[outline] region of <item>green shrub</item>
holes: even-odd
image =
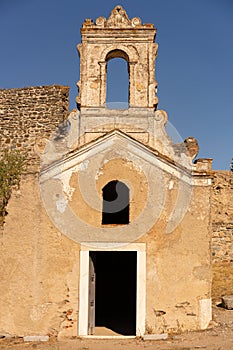
[[[0,216],[4,217],[7,213],[6,211],[6,207],[11,195],[13,188],[17,188],[19,185],[21,175],[26,169],[27,156],[26,152],[22,152],[17,150],[4,149],[0,155]]]

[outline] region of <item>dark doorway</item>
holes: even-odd
[[[95,327],[105,327],[121,335],[136,335],[136,280],[137,258],[137,252],[90,252],[90,256],[94,262],[95,267],[96,281],[95,308]]]
[[[113,180],[105,185],[102,190],[103,196],[102,224],[129,224],[129,188],[122,182],[117,180]]]

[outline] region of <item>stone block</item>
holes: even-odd
[[[223,296],[222,299],[222,306],[227,309],[229,310],[233,310],[233,295],[225,295],[227,296]]]
[[[32,335],[30,336],[24,336],[24,342],[32,342],[30,341],[37,342],[42,341],[44,342],[49,340],[49,336],[47,335]]]
[[[166,340],[168,338],[168,334],[167,333],[163,333],[161,334],[146,334],[143,336],[143,340],[147,340],[146,341],[150,340],[154,341],[155,340]]]

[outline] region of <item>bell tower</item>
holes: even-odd
[[[157,54],[158,44],[154,42],[156,31],[153,24],[142,24],[141,19],[137,17],[129,19],[125,10],[120,6],[116,6],[112,11],[108,19],[104,17],[100,17],[96,19],[95,23],[90,19],[86,19],[81,28],[82,43],[78,45],[78,50],[80,57],[80,79],[78,83],[79,94],[76,100],[82,114],[85,110],[106,108],[106,85],[107,67],[108,61],[114,58],[121,58],[127,61],[129,78],[129,86],[128,99],[129,109],[134,108],[155,110],[157,108],[158,100],[156,93],[157,82],[155,80],[155,59]]]

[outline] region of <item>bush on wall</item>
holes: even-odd
[[[11,195],[13,188],[17,188],[19,185],[21,175],[26,169],[27,156],[26,152],[24,152],[17,150],[8,149],[4,149],[0,155],[0,216],[3,217],[7,214],[6,207]]]

